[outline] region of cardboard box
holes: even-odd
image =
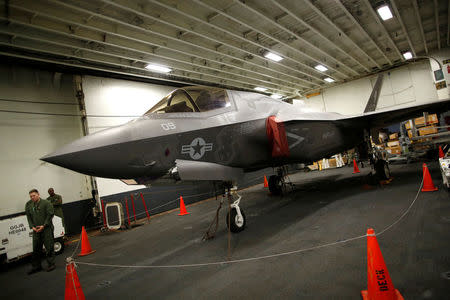
[[[398,140],[399,136],[399,133],[392,133],[394,134],[389,135],[389,139],[392,140]]]
[[[399,141],[398,140],[396,141],[389,141],[387,144],[388,147],[399,147],[400,145]]]
[[[334,158],[330,158],[332,159],[328,159],[328,163],[330,168],[336,168],[337,166],[336,159]]]
[[[436,114],[430,114],[432,115],[428,115],[427,121],[427,125],[431,124],[435,124],[439,123],[439,121]],[[421,127],[425,126],[425,121],[424,117],[418,117],[420,118],[415,118],[414,120],[416,127]],[[408,121],[405,125],[406,129],[411,129],[410,124]]]
[[[400,146],[396,146],[392,147],[386,147],[386,151],[391,154],[401,154],[402,152],[402,150]]]
[[[438,133],[438,129],[434,126],[426,126],[428,127],[423,127],[418,129],[418,135],[421,136],[426,136],[426,135]],[[408,130],[408,135],[411,139],[412,135],[412,131],[410,130]]]

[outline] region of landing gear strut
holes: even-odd
[[[270,191],[272,195],[281,195],[286,190],[286,186],[289,185],[292,187],[294,185],[290,182],[286,182],[287,171],[287,167],[283,166],[277,169],[277,175],[271,175],[269,178],[269,191]]]
[[[228,198],[230,209],[226,217],[226,221],[227,227],[231,232],[236,233],[243,231],[245,228],[246,222],[246,218],[244,212],[239,205],[242,197],[237,193],[237,187],[231,185],[233,184],[227,182],[225,185],[225,191],[217,209],[215,217],[210,226],[208,230],[203,237],[203,240],[207,240],[211,239],[215,237],[215,233],[218,227],[219,213],[225,198]]]

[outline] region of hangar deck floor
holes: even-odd
[[[190,267],[145,269],[100,267],[79,264],[78,273],[84,293],[88,299],[299,299],[359,299],[361,290],[367,288],[366,239],[363,237],[349,242],[288,255],[237,263]],[[241,206],[247,214],[247,229],[231,236],[231,259],[253,258],[313,247],[364,235],[369,226],[380,232],[398,219],[408,208],[416,196],[422,174],[421,163],[391,166],[394,179],[391,184],[368,189],[363,188],[364,179],[370,170],[364,167],[361,174],[352,175],[351,167],[320,172],[300,173],[290,176],[297,189],[282,198],[270,196],[261,184],[242,191]],[[430,170],[434,183],[441,188],[437,192],[421,193],[405,217],[377,238],[395,286],[406,299],[447,299],[450,292],[450,280],[446,276],[450,269],[450,194],[442,188],[442,182],[436,163],[431,163]],[[216,239],[201,242],[202,235],[214,216],[217,205],[215,199],[187,207],[190,215],[180,217],[174,212],[152,218],[151,223],[125,232],[111,232],[90,238],[90,243],[97,253],[78,259],[81,262],[128,265],[172,265],[227,261],[227,233],[223,208]],[[76,246],[70,244],[63,255],[57,257],[57,270],[26,276],[29,265],[24,262],[11,265],[0,272],[0,281],[3,299],[63,298],[65,279],[63,259],[72,253]]]

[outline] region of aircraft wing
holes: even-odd
[[[341,119],[349,120],[353,120],[361,122],[369,128],[380,128],[388,126],[392,124],[397,123],[413,118],[418,117],[424,113],[422,112],[435,113],[442,113],[450,110],[450,99],[445,99],[447,100],[442,100],[411,107],[406,107],[366,113],[362,115],[349,117],[344,117]]]

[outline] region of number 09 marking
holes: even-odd
[[[168,130],[172,130],[176,129],[176,125],[174,123],[170,122],[168,123],[162,123],[161,126],[163,130],[168,131]]]

